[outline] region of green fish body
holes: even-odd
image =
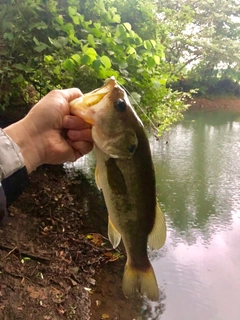
[[[162,247],[166,238],[166,230],[165,219],[156,200],[156,190],[155,175],[149,143],[142,123],[130,103],[124,90],[116,82],[112,77],[102,88],[94,90],[94,94],[98,98],[94,101],[90,92],[86,98],[77,99],[71,103],[71,113],[82,117],[87,121],[93,124],[92,133],[95,144],[96,165],[96,181],[98,188],[102,190],[109,216],[108,235],[113,247],[117,247],[122,239],[127,255],[127,259],[123,279],[123,290],[125,295],[130,297],[135,295],[137,291],[155,301],[159,299],[159,292],[155,275],[147,254],[147,245],[152,249],[158,249]],[[98,91],[105,93],[99,98]],[[90,101],[87,97],[91,97],[90,105],[86,102]]]

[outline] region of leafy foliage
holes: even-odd
[[[18,0],[2,1],[0,12],[1,28],[4,45],[1,55],[0,69],[1,77],[1,91],[0,98],[2,107],[15,103],[22,98],[26,102],[32,102],[54,88],[60,88],[76,86],[84,92],[91,90],[102,84],[103,80],[114,75],[120,83],[124,85],[129,92],[137,92],[140,104],[146,106],[146,112],[149,118],[159,119],[160,123],[171,123],[177,118],[180,110],[185,108],[184,103],[174,99],[176,95],[166,85],[170,75],[166,72],[165,49],[163,45],[157,41],[152,23],[148,31],[147,22],[143,22],[139,15],[141,14],[148,17],[148,21],[155,17],[154,9],[154,3],[149,2],[148,7],[144,6],[144,1],[133,2],[92,0],[83,1],[75,0],[63,0],[59,1],[51,0]],[[138,16],[134,21],[134,12],[133,8],[135,4]],[[132,10],[132,16],[127,15],[126,6]],[[170,105],[163,104],[162,100],[166,100]],[[170,104],[174,105],[171,110]],[[166,114],[168,118],[166,122]]]
[[[221,2],[210,0],[201,0],[196,2],[195,0],[158,0],[157,3],[160,20],[165,27],[162,39],[162,41],[166,47],[166,58],[171,66],[171,72],[176,75],[176,80],[183,78],[188,79],[189,85],[192,81],[192,88],[197,87],[201,93],[205,93],[208,88],[214,86],[219,80],[230,79],[238,83],[240,80],[240,56],[239,51],[240,29],[240,10],[239,1],[235,0],[226,0]]]
[[[156,0],[145,1],[141,0],[59,0],[0,0],[0,19],[1,23],[0,34],[0,72],[1,76],[0,89],[0,98],[1,108],[23,103],[33,103],[53,88],[78,87],[85,93],[101,85],[106,78],[113,75],[133,95],[144,110],[143,119],[149,118],[160,124],[163,129],[180,117],[181,113],[185,108],[182,91],[196,88],[203,94],[212,90],[216,92],[221,89],[221,81],[233,81],[234,85],[230,86],[232,93],[238,94],[237,86],[240,79],[239,65],[240,59],[238,47],[240,34],[239,21],[240,13],[239,6],[235,0],[225,0],[220,6],[214,0]]]

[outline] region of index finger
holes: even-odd
[[[75,99],[81,97],[83,94],[80,89],[76,88],[68,88],[70,89],[66,89],[60,90],[60,91],[64,98],[69,102],[70,102]]]

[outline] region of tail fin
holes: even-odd
[[[149,267],[143,271],[144,270],[139,270],[134,268],[127,264],[126,263],[123,278],[123,290],[124,294],[128,297],[132,297],[136,295],[136,291],[140,292],[142,294],[146,294],[147,298],[153,301],[158,301],[159,297],[159,292],[155,275],[152,267],[150,263],[149,262]]]

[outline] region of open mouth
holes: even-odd
[[[116,81],[114,77],[111,77],[111,78],[107,80],[105,84],[100,88],[94,90],[70,102],[70,110],[71,114],[82,117],[85,121],[91,124],[95,124],[93,119],[90,115],[88,111],[90,107],[95,105],[101,101],[108,93],[112,91],[115,86],[117,85]]]

